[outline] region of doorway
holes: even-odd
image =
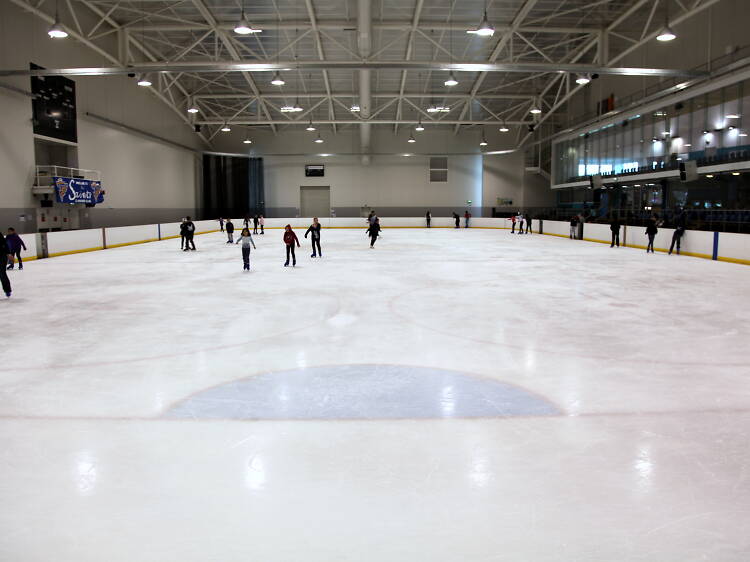
[[[300,211],[302,217],[330,217],[330,186],[300,186]]]

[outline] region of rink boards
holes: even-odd
[[[27,247],[26,259],[33,259],[93,251],[174,238],[179,238],[180,222],[54,232],[20,235]],[[745,264],[750,264],[750,235],[687,230],[681,239],[681,254],[696,257]],[[620,244],[625,247],[645,249],[647,244],[645,227],[623,225],[620,232]],[[586,223],[583,227],[583,241],[609,244],[612,239],[608,224]],[[381,219],[383,228],[425,228],[425,217],[388,217]],[[332,218],[319,219],[324,228],[366,228],[366,220],[360,217]],[[306,229],[312,221],[310,217],[265,219],[265,229],[280,229],[289,224],[296,229]],[[488,218],[479,217],[470,219],[470,228],[511,229],[511,221],[506,218]],[[543,220],[541,224],[543,234],[569,238],[570,228],[568,221],[553,221]],[[660,228],[654,243],[656,251],[667,252],[675,229]],[[219,231],[217,220],[194,221],[197,235]],[[446,217],[434,217],[431,222],[432,228],[455,228],[454,218]],[[243,219],[232,219],[238,234],[243,225]],[[539,233],[540,220],[533,222],[533,233]],[[461,228],[465,221],[461,216]]]

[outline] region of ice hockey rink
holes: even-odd
[[[0,561],[278,562],[633,561],[746,561],[750,555],[750,393],[747,354],[750,269],[745,266],[536,235],[516,237],[503,230],[387,229],[372,251],[363,230],[323,230],[323,259],[313,260],[303,238],[296,268],[285,268],[280,230],[257,236],[251,272],[243,273],[239,247],[226,245],[221,232],[196,237],[198,252],[182,253],[174,240],[28,262],[23,272],[10,271],[15,293],[2,306],[4,352],[0,380]]]

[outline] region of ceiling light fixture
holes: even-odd
[[[712,178],[715,176],[712,174],[706,174],[706,176],[704,177],[708,178]]]
[[[738,133],[738,136],[741,137],[747,137],[748,135],[749,134],[745,132],[742,132]]]
[[[657,36],[656,39],[661,42],[666,42],[674,40],[677,36],[669,26],[669,3],[668,1],[664,3],[666,7],[665,12],[665,24],[663,28]]]
[[[262,30],[258,28],[255,28],[249,24],[243,12],[240,20],[234,29],[235,34],[244,35],[253,34],[262,32]]]
[[[137,84],[138,86],[145,87],[150,87],[152,84],[150,80],[149,81],[147,77],[143,76],[138,79]]]
[[[725,118],[730,119],[736,119],[740,118],[740,115],[735,113],[730,113],[725,116]]]
[[[231,130],[231,128],[226,122],[221,129],[222,132],[230,132]]]
[[[416,141],[416,140],[413,135],[414,134],[410,134],[410,136],[407,142],[411,143],[415,143]]]
[[[316,130],[316,129],[310,119],[308,126],[306,127],[306,131],[310,131],[311,132]]]
[[[319,144],[324,142],[324,141],[321,137],[319,132],[318,135],[314,142]]]
[[[446,106],[438,105],[431,105],[427,110],[428,113],[445,113],[450,112],[450,108]]]
[[[445,80],[444,85],[448,87],[452,87],[458,85],[459,83],[455,78],[452,72],[451,72],[447,80]]]
[[[739,172],[732,172],[733,177],[734,176],[738,176],[742,174]]]
[[[359,105],[355,104],[354,104],[350,107],[350,111],[354,113],[359,112],[360,112],[361,109]]]
[[[576,83],[580,85],[585,85],[589,83],[590,83],[591,79],[586,75],[579,75],[576,79]]]
[[[537,107],[535,106],[530,109],[530,113],[533,114],[540,114],[543,112]]]
[[[478,35],[482,37],[489,37],[493,36],[495,31],[494,27],[490,24],[487,17],[487,12],[485,8],[482,21],[479,26],[475,29],[466,31],[467,33],[472,34]]]
[[[281,86],[285,85],[285,81],[281,78],[280,73],[277,71],[274,75],[271,81],[271,84],[277,86]]]
[[[483,147],[488,145],[483,133],[482,139],[479,144],[480,147]]]
[[[504,120],[503,123],[499,130],[500,132],[507,133],[509,130]]]
[[[50,38],[58,39],[67,38],[68,34],[63,28],[56,12],[54,23],[49,29],[47,33]]]
[[[424,131],[425,129],[421,121],[421,117],[420,119],[416,127],[415,126],[415,131],[420,132]]]
[[[252,144],[252,141],[248,138],[247,138],[242,142],[245,144]]]

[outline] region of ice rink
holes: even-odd
[[[0,560],[11,562],[484,562],[747,561],[750,556],[750,267],[538,235],[516,236],[505,230],[387,229],[372,251],[363,229],[323,231],[323,259],[312,260],[304,234],[296,268],[285,268],[280,230],[257,236],[251,272],[243,272],[239,246],[226,246],[223,233],[196,236],[197,252],[182,253],[174,240],[29,262],[23,272],[10,272],[14,297],[0,303],[4,331],[0,397]]]

